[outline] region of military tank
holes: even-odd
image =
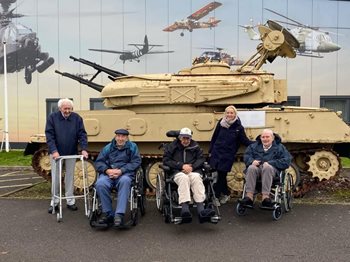
[[[258,45],[256,53],[241,66],[235,70],[231,70],[229,65],[219,60],[194,59],[192,66],[181,70],[175,74],[126,75],[83,59],[70,57],[75,61],[94,67],[97,71],[96,75],[89,80],[68,73],[56,72],[79,82],[99,91],[106,107],[114,110],[81,111],[77,112],[83,117],[88,136],[90,154],[93,160],[105,144],[109,142],[116,128],[125,128],[129,130],[131,140],[138,144],[142,157],[142,165],[148,185],[154,190],[156,183],[156,178],[163,153],[161,145],[172,140],[165,133],[170,130],[177,130],[185,126],[191,128],[194,132],[193,138],[200,144],[207,154],[211,137],[217,123],[227,106],[232,104],[236,106],[249,138],[253,140],[266,128],[272,129],[281,136],[283,142],[294,157],[290,170],[293,175],[295,186],[300,182],[300,173],[319,178],[321,180],[335,176],[341,170],[340,155],[349,156],[350,128],[341,118],[341,114],[324,108],[313,108],[282,106],[287,99],[287,86],[285,80],[274,78],[274,74],[260,69],[267,61],[271,62],[278,57],[294,58],[296,54],[293,48],[298,48],[299,42],[286,30],[275,30],[269,26],[258,26],[262,42]],[[35,171],[46,178],[50,178],[50,164],[44,135],[33,135],[26,149],[26,153],[34,154],[32,164]],[[244,148],[240,148],[236,160],[228,177],[229,187],[234,191],[241,191],[244,166],[242,159]],[[104,87],[92,81],[99,72],[106,72],[112,81]],[[92,161],[88,167],[89,181],[93,182],[96,176]],[[76,188],[81,186],[81,170],[77,170]]]

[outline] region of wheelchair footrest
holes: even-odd
[[[239,203],[242,207],[252,209],[254,209],[254,206],[252,205],[247,205],[240,203]]]
[[[112,225],[110,225],[107,223],[99,223],[96,221],[91,221],[90,224],[91,227],[98,228],[107,228],[111,226]]]
[[[265,210],[273,211],[274,210],[278,207],[278,204],[276,203],[274,203],[272,207],[269,207],[260,205],[259,208]]]
[[[216,224],[221,220],[221,217],[217,215],[214,216],[213,215],[210,219],[210,222]]]
[[[175,224],[179,224],[190,223],[192,222],[192,216],[187,216],[189,217],[176,217],[173,219],[173,223]]]

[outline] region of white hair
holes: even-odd
[[[266,133],[271,135],[272,138],[274,138],[274,132],[270,129],[264,129],[262,132],[262,134]]]
[[[58,108],[61,108],[63,104],[68,104],[73,108],[74,105],[72,100],[71,100],[67,98],[63,98],[59,100],[57,106],[58,104]]]

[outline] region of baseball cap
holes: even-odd
[[[189,128],[185,127],[181,129],[179,133],[179,136],[182,137],[187,137],[191,138],[192,136],[192,132]]]

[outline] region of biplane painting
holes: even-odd
[[[26,143],[32,134],[43,133],[47,115],[54,107],[58,98],[67,97],[74,99],[74,110],[86,110],[103,107],[98,91],[65,77],[54,72],[68,72],[75,76],[88,79],[94,76],[94,70],[86,65],[72,61],[71,56],[89,61],[123,74],[175,73],[184,68],[189,68],[197,57],[216,58],[226,61],[233,70],[249,58],[256,50],[258,41],[252,41],[241,26],[247,25],[252,19],[252,25],[263,24],[272,21],[289,31],[299,28],[298,41],[301,43],[299,53],[304,54],[292,59],[277,58],[272,64],[268,63],[263,65],[264,70],[274,73],[277,79],[286,79],[288,83],[288,96],[299,97],[301,106],[319,107],[321,96],[339,96],[350,97],[349,84],[350,50],[350,1],[316,0],[279,0],[169,0],[165,1],[153,0],[86,0],[82,1],[62,0],[0,0],[0,132],[4,126],[4,42],[6,42],[7,78],[9,109],[9,127],[10,143]],[[324,53],[308,50],[308,43],[331,39],[336,51]],[[102,87],[111,81],[106,74],[101,73],[94,79]]]
[[[179,34],[184,37],[184,30],[189,30],[187,31],[191,32],[195,29],[211,28],[216,27],[221,20],[216,19],[215,17],[211,17],[206,21],[199,21],[199,20],[207,15],[218,7],[222,5],[221,3],[217,2],[212,2],[196,11],[185,19],[174,22],[173,24],[163,29],[163,31],[168,32],[172,32],[176,30],[181,30],[183,31]]]

